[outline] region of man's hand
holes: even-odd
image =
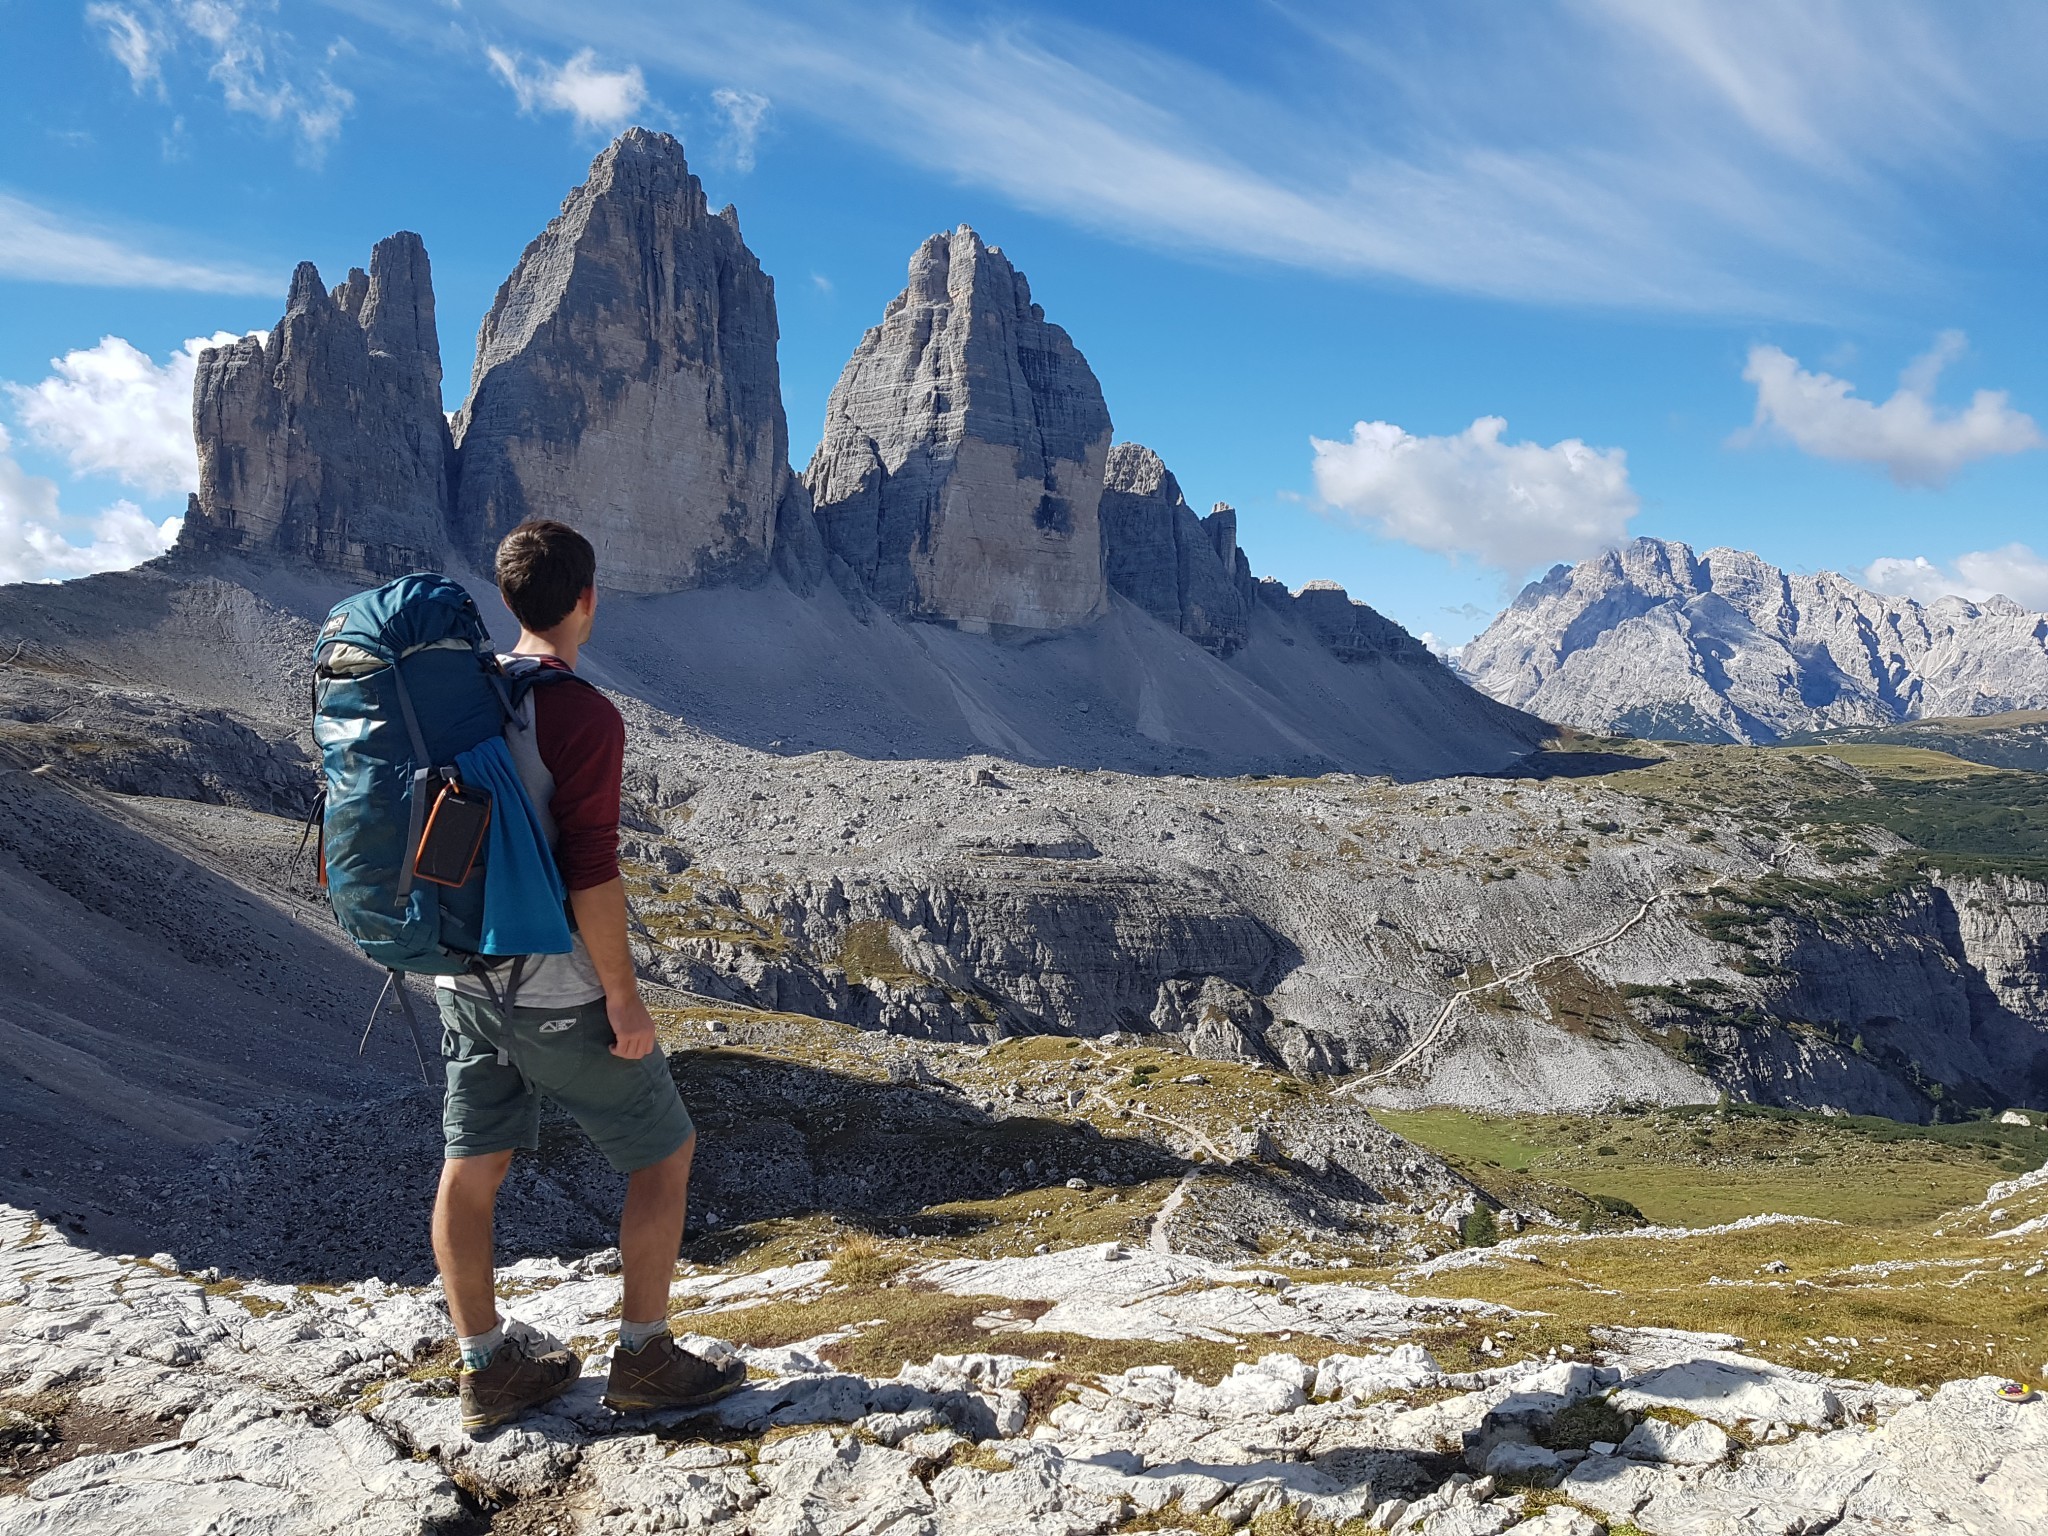
[[[630,952],[627,908],[623,882],[616,878],[602,885],[570,892],[569,899],[588,953],[603,989],[614,1042],[610,1048],[613,1055],[630,1060],[645,1057],[656,1048],[655,1024],[640,997]]]
[[[640,997],[635,992],[622,996],[606,995],[607,1013],[614,1037],[611,1053],[621,1058],[631,1060],[645,1057],[656,1048],[656,1024]]]

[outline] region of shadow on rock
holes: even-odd
[[[984,1218],[927,1211],[950,1202],[986,1200],[1079,1178],[1110,1187],[1177,1176],[1186,1164],[1149,1140],[1106,1136],[1086,1125],[988,1114],[937,1085],[879,1081],[734,1049],[677,1053],[670,1064],[700,1134],[690,1208],[691,1256],[714,1261],[745,1246],[743,1223],[824,1212],[864,1225],[960,1234],[988,1224]],[[124,1218],[183,1268],[280,1282],[344,1284],[372,1277],[421,1284],[433,1275],[427,1224],[442,1152],[438,1094],[418,1088],[351,1108],[277,1111],[265,1115],[246,1138],[205,1149],[139,1189]],[[498,1262],[539,1255],[570,1256],[613,1244],[625,1185],[571,1120],[549,1108],[543,1119],[538,1152],[515,1155],[498,1207]]]
[[[1479,777],[1520,780],[1577,779],[1652,767],[1664,762],[1665,758],[1613,752],[1579,752],[1539,750],[1527,755],[1508,767]]]

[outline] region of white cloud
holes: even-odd
[[[1979,603],[2000,594],[2033,611],[2048,611],[2048,560],[2022,543],[2012,543],[1995,550],[1964,553],[1945,568],[1923,557],[1883,557],[1866,568],[1865,583],[1873,589],[1930,603],[1944,596],[1957,596]]]
[[[753,92],[721,87],[712,93],[712,100],[726,120],[727,130],[720,144],[728,161],[737,172],[749,173],[755,168],[757,143],[771,103],[769,97]]]
[[[173,243],[169,237],[152,234],[132,240],[89,228],[19,198],[0,191],[0,277],[78,285],[190,290],[203,292],[277,294],[283,286],[277,279],[242,267],[181,260],[155,253]]]
[[[190,338],[161,365],[121,337],[106,336],[93,348],[75,350],[52,362],[55,372],[34,386],[7,384],[23,426],[37,444],[63,454],[76,472],[110,475],[153,495],[197,489],[197,464],[192,425],[193,378],[200,352],[238,340],[235,333]]]
[[[152,82],[165,97],[164,62],[188,47],[206,59],[208,77],[219,86],[225,107],[295,131],[306,159],[317,162],[337,136],[355,98],[331,78],[324,67],[302,65],[293,35],[263,22],[254,12],[275,7],[253,0],[131,0],[128,4],[98,3],[87,6],[86,20],[99,27],[109,52],[124,66],[137,92]],[[329,62],[346,49],[339,43],[326,51]]]
[[[710,87],[773,92],[780,111],[800,111],[898,159],[1051,215],[1166,251],[1216,253],[1526,300],[1803,316],[1857,294],[1927,283],[1946,254],[1923,217],[1930,196],[2019,175],[2022,147],[2048,131],[2048,9],[2019,0],[1940,8],[1673,2],[1670,17],[1645,0],[1588,0],[1506,9],[1476,28],[1440,6],[1365,12],[1344,0],[1297,0],[1237,37],[1227,63],[1175,50],[1106,7],[1077,24],[1029,7],[852,7],[815,0],[579,0],[493,0],[492,11],[554,47],[612,49]],[[399,30],[415,25],[398,0],[352,0]]]
[[[598,67],[594,50],[585,48],[557,67],[537,61],[529,71],[523,58],[494,46],[485,50],[492,68],[514,92],[523,113],[546,108],[571,113],[579,129],[602,132],[626,125],[648,101],[644,78],[637,64],[616,72]]]
[[[161,57],[169,41],[153,20],[147,21],[125,5],[96,3],[86,6],[86,19],[102,29],[107,49],[128,73],[134,90],[139,93],[152,82],[162,90]]]
[[[89,519],[63,513],[54,482],[27,473],[11,454],[11,439],[0,427],[0,582],[55,580],[132,566],[169,549],[183,523],[180,517],[153,523],[134,503],[121,499]]]
[[[1348,442],[1312,438],[1316,489],[1326,503],[1360,518],[1388,536],[1423,549],[1471,557],[1512,577],[1555,561],[1577,561],[1620,543],[1640,503],[1629,482],[1624,450],[1590,448],[1576,438],[1549,446],[1501,441],[1507,423],[1500,417],[1481,417],[1462,433],[1419,438],[1387,422],[1357,422]]]
[[[1773,429],[1805,452],[1827,459],[1879,465],[1900,485],[1940,486],[1973,460],[2022,452],[2043,446],[2043,436],[2030,416],[2011,408],[2004,391],[1978,390],[1964,410],[1944,411],[1932,397],[1940,372],[1966,349],[1963,333],[1950,330],[1902,372],[1899,388],[1882,403],[1856,398],[1853,383],[1826,373],[1807,371],[1780,348],[1763,344],[1752,348],[1742,377],[1756,387],[1757,401],[1753,427],[1736,438],[1741,441]]]

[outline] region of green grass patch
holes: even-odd
[[[1502,1199],[1528,1192],[1499,1178],[1494,1170],[1522,1174],[1583,1193],[1597,1202],[1625,1200],[1658,1225],[1702,1226],[1774,1211],[1886,1227],[1922,1221],[1980,1196],[1989,1181],[2048,1161],[2048,1129],[2002,1125],[1986,1120],[1923,1126],[1871,1117],[1828,1117],[1736,1104],[1723,1113],[1710,1105],[1632,1115],[1485,1115],[1453,1108],[1374,1112],[1386,1127],[1440,1153]]]
[[[893,925],[880,919],[851,924],[842,938],[836,961],[851,982],[879,981],[899,987],[930,986],[931,979],[908,968],[892,943]]]

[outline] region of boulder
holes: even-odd
[[[300,263],[293,276],[285,312],[275,328],[202,353],[195,372],[194,423],[200,487],[190,500],[178,548],[188,557],[215,551],[270,556],[372,582],[438,562],[449,504],[452,452],[441,399],[442,379],[429,260],[419,236],[402,231],[376,243],[368,272],[356,268],[330,293],[313,263]]]
[[[1700,1466],[1716,1464],[1726,1459],[1736,1444],[1725,1431],[1710,1421],[1700,1420],[1683,1427],[1651,1417],[1638,1424],[1619,1444],[1617,1454],[1633,1459],[1685,1466]]]
[[[1765,1421],[1824,1428],[1841,1422],[1844,1409],[1835,1391],[1821,1380],[1759,1361],[1698,1357],[1627,1382],[1611,1396],[1616,1408],[1633,1412],[1659,1408],[1677,1409],[1723,1425]]]
[[[463,467],[454,515],[458,537],[480,563],[508,529],[529,516],[554,516],[577,527],[596,544],[604,584],[623,592],[660,593],[726,582],[757,583],[772,569],[778,537],[791,542],[797,569],[819,566],[806,503],[787,466],[788,436],[780,389],[774,285],[743,240],[734,208],[713,213],[675,138],[635,127],[602,151],[556,217],[526,249],[483,322],[469,397],[456,421]]]
[[[966,629],[1058,630],[1085,623],[1102,612],[1108,598],[1098,513],[1111,426],[1098,381],[1063,329],[1046,321],[1024,278],[1004,255],[965,226],[926,239],[912,259],[907,287],[888,306],[881,324],[865,333],[829,398],[823,438],[805,476],[827,550],[881,607],[909,618],[952,622]]]

